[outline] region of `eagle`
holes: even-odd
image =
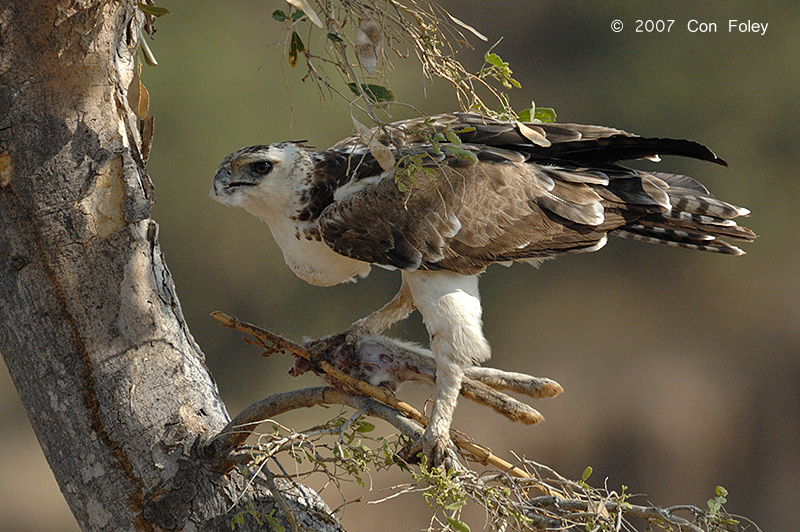
[[[458,112],[394,122],[346,138],[326,150],[314,151],[303,142],[285,142],[245,147],[225,157],[213,179],[212,198],[226,205],[241,207],[266,223],[292,272],[312,285],[329,286],[365,277],[373,265],[401,271],[402,284],[394,299],[348,329],[358,334],[378,334],[418,308],[427,329],[436,368],[436,391],[433,409],[423,439],[423,452],[438,465],[453,455],[449,431],[465,368],[488,361],[492,351],[483,333],[478,278],[492,263],[528,262],[535,265],[560,254],[594,252],[605,246],[609,235],[646,242],[737,256],[744,251],[722,239],[749,242],[757,236],[734,220],[750,211],[715,198],[702,183],[683,175],[638,170],[621,165],[620,161],[667,156],[682,156],[728,166],[707,147],[689,140],[643,137],[607,127],[566,123],[527,123],[499,120],[478,114]]]

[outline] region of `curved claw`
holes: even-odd
[[[428,429],[422,435],[398,453],[399,458],[408,463],[419,464],[424,456],[429,468],[442,467],[446,470],[455,469],[462,469],[462,466],[458,460],[458,456],[457,448],[450,438],[439,438]]]
[[[355,347],[360,337],[369,333],[361,327],[358,322],[354,323],[344,331],[340,334],[344,335],[344,342],[348,345]]]
[[[430,467],[438,467],[442,466],[446,471],[452,469],[460,469],[461,465],[458,461],[458,453],[455,445],[450,438],[441,438],[426,430],[422,438],[422,454],[427,457]]]

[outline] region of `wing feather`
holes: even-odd
[[[728,253],[739,250],[717,239],[720,235],[751,241],[756,235],[731,220],[748,212],[713,197],[704,186],[689,177],[663,173],[647,173],[617,165],[620,160],[665,155],[680,155],[725,164],[704,146],[690,141],[638,137],[617,129],[573,124],[522,124],[498,121],[468,112],[400,122],[375,131],[382,142],[396,151],[400,169],[413,156],[436,175],[432,178],[417,176],[409,190],[401,191],[390,172],[377,182],[365,179],[363,188],[329,203],[319,216],[320,236],[334,251],[359,260],[405,269],[446,269],[465,274],[478,273],[494,262],[535,259],[563,253],[593,251],[605,244],[607,234],[672,245]],[[476,154],[475,160],[465,159],[430,143],[430,130],[456,132],[461,140],[460,148]],[[358,148],[360,140],[354,137],[339,142],[328,152],[343,153],[358,151],[362,167],[373,168],[368,151]]]

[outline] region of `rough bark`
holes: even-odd
[[[231,517],[248,507],[260,514],[274,513],[287,526],[266,484],[237,474],[219,475],[204,468],[196,455],[197,444],[222,429],[230,420],[200,351],[187,328],[158,243],[158,226],[150,217],[152,197],[135,116],[126,101],[142,15],[133,2],[90,0],[4,0],[0,5],[0,350],[54,475],[82,530],[230,530]],[[315,493],[292,485],[284,493],[300,522],[313,529],[338,529]],[[245,530],[270,529],[248,517]]]

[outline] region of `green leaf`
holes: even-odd
[[[451,517],[445,516],[451,528],[457,532],[471,532],[470,527],[465,523],[461,521]]]
[[[451,130],[447,130],[445,134],[448,141],[457,146],[461,146],[462,142],[460,138],[455,131]]]
[[[143,13],[159,18],[158,17],[171,14],[171,12],[166,8],[158,6],[154,6],[140,2],[137,5]]]
[[[155,56],[147,43],[147,40],[144,33],[140,29],[140,40],[139,40],[141,52],[142,52],[145,63],[149,66],[154,67],[158,66],[158,62]]]
[[[395,96],[391,90],[383,86],[372,84],[361,84],[361,88],[369,99],[371,101],[375,103],[387,102],[391,102],[395,101]],[[358,89],[356,84],[351,82],[346,84],[355,95],[360,95],[360,91]]]
[[[292,20],[298,20],[303,17],[306,16],[305,12],[302,10],[298,9],[292,13],[291,16]]]
[[[272,18],[277,21],[282,22],[286,21],[289,18],[287,14],[283,11],[279,9],[275,10],[272,14]]]
[[[468,503],[467,502],[467,501],[463,499],[459,499],[445,506],[444,505],[444,510],[449,511],[454,511],[459,509]]]
[[[593,469],[591,466],[587,466],[584,471],[582,475],[581,482],[586,482],[591,475],[593,471]]]
[[[275,516],[275,512],[274,508],[269,515],[260,514],[264,517],[268,525],[276,532],[285,532],[286,528],[281,524]],[[256,520],[261,524],[260,520]]]
[[[553,108],[536,108],[533,115],[534,120],[539,120],[546,123],[555,122],[557,118],[556,113]]]
[[[328,39],[334,42],[343,42],[343,39],[338,35],[334,33],[328,33],[327,36]]]
[[[709,509],[709,513],[711,517],[716,517],[724,504],[727,502],[726,496],[728,495],[728,491],[722,486],[717,486],[715,491],[716,497],[713,499],[709,499],[707,502]]]
[[[356,432],[361,433],[365,433],[373,431],[375,429],[375,425],[369,422],[365,421],[361,421],[356,429]]]
[[[468,161],[473,164],[478,162],[478,157],[472,151],[466,150],[458,146],[445,146],[445,149],[452,155],[461,160]]]
[[[548,123],[556,121],[556,114],[553,108],[530,108],[522,111],[518,114],[518,120],[521,122],[544,122]]]
[[[296,66],[298,58],[298,54],[303,52],[306,50],[303,42],[297,32],[293,31],[291,36],[289,54],[289,63],[292,67]]]
[[[508,67],[508,63],[503,61],[501,57],[497,54],[492,52],[492,53],[487,52],[484,58],[485,62],[490,64],[500,69]]]

